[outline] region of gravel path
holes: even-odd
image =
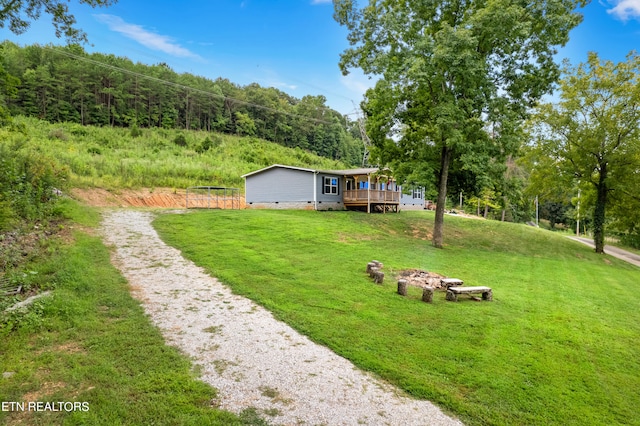
[[[134,296],[140,300],[151,319],[159,327],[168,343],[177,347],[200,367],[202,380],[218,389],[218,403],[220,408],[238,413],[249,407],[256,408],[271,424],[294,425],[457,425],[463,424],[445,415],[430,402],[415,400],[402,395],[398,389],[357,369],[348,361],[324,347],[314,343],[285,324],[275,319],[269,312],[247,299],[233,294],[227,287],[181,256],[180,252],[162,242],[151,225],[153,213],[130,210],[114,210],[104,212],[102,233],[106,242],[115,247],[114,262],[129,282]]]

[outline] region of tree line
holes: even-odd
[[[263,87],[255,83],[245,86],[240,86],[224,78],[211,79],[186,73],[176,73],[166,64],[147,65],[110,54],[88,53],[79,45],[69,45],[64,47],[33,45],[23,47],[7,41],[0,44],[3,86],[12,88],[4,90],[5,107],[11,115],[33,116],[52,122],[74,122],[84,125],[202,130],[257,137],[289,147],[299,147],[325,157],[340,160],[348,164],[358,165],[362,162],[363,146],[356,123],[327,106],[325,97],[308,95],[298,99],[272,87]]]

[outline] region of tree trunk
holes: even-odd
[[[595,252],[602,254],[604,253],[604,233],[605,211],[608,190],[606,182],[607,176],[607,162],[601,165],[599,179],[597,185],[597,197],[593,216],[594,228],[594,236]]]
[[[451,156],[451,149],[445,145],[442,149],[441,154],[441,162],[437,202],[432,245],[437,248],[442,248],[443,244],[443,235],[444,213],[447,191],[448,170]]]

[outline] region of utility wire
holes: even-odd
[[[333,122],[292,113],[234,98],[223,95],[216,94],[205,90],[195,88],[143,74],[123,68],[108,64],[89,58],[49,46],[41,46],[44,48],[59,54],[65,55],[74,59],[94,64],[95,65],[146,79],[152,81],[182,89],[188,90],[206,95],[226,101],[231,101],[240,104],[297,118],[323,124],[334,124]],[[335,111],[329,108],[320,107],[325,110]]]

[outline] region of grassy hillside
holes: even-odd
[[[34,151],[56,160],[67,167],[71,173],[71,187],[98,187],[110,189],[148,187],[182,188],[198,185],[211,185],[244,188],[244,184],[241,175],[275,163],[331,169],[347,168],[345,164],[314,155],[298,148],[293,149],[254,138],[232,136],[205,132],[156,129],[139,129],[140,135],[134,136],[131,129],[83,126],[71,123],[53,124],[31,118],[17,117],[13,120],[19,125],[24,124],[25,133],[0,128],[0,140],[4,140],[15,149]]]
[[[640,299],[637,268],[613,258],[598,256],[587,247],[550,232],[521,225],[446,217],[447,248],[436,251],[427,240],[434,218],[430,212],[404,212],[397,215],[367,215],[349,212],[263,211],[203,211],[187,215],[162,215],[155,223],[163,238],[238,292],[253,299],[308,336],[420,398],[427,398],[461,417],[467,424],[586,425],[640,424],[635,408],[640,404],[640,360],[636,353],[640,332]],[[494,302],[475,302],[463,295],[458,303],[446,302],[443,293],[436,293],[433,304],[422,303],[416,287],[406,299],[396,294],[395,272],[410,268],[419,268],[463,279],[466,285],[487,285],[493,288]],[[367,262],[375,258],[385,264],[386,279],[383,286],[374,285],[364,271]]]

